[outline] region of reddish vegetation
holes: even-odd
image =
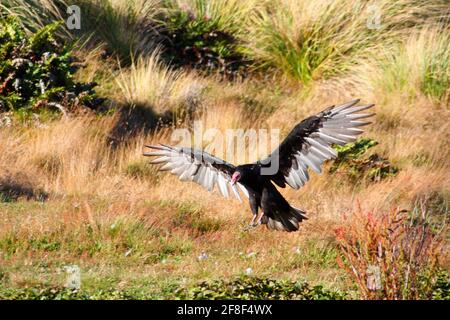
[[[368,299],[418,299],[422,297],[420,292],[425,292],[422,286],[431,284],[424,284],[420,278],[432,274],[436,271],[438,261],[443,251],[442,229],[435,231],[430,222],[430,217],[425,207],[421,206],[419,210],[412,212],[395,208],[385,213],[364,212],[359,206],[357,211],[350,216],[345,216],[341,226],[335,229],[336,236],[342,256],[338,256],[337,262],[344,269],[356,283],[363,298]]]

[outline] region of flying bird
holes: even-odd
[[[176,147],[161,144],[157,146],[145,145],[153,150],[143,155],[156,157],[150,163],[157,164],[162,164],[160,170],[169,171],[183,181],[193,181],[212,191],[216,185],[221,194],[228,198],[231,194],[241,201],[240,191],[248,198],[253,217],[248,228],[264,224],[270,229],[292,232],[299,229],[299,223],[307,218],[304,211],[290,205],[286,199],[281,195],[276,186],[283,188],[287,185],[295,189],[301,188],[309,179],[308,168],[321,173],[321,166],[325,160],[336,158],[337,154],[332,145],[344,145],[349,142],[355,141],[357,136],[364,131],[359,128],[371,123],[362,120],[371,117],[375,113],[358,113],[374,106],[373,104],[357,106],[359,99],[337,106],[332,106],[315,115],[309,117],[298,123],[276,149],[265,159],[253,163],[236,166],[203,151],[187,147]],[[272,173],[269,168],[279,168]]]

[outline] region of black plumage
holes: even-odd
[[[298,123],[278,147],[266,158],[255,163],[235,166],[205,152],[189,148],[182,148],[163,145],[146,147],[156,150],[143,155],[157,157],[151,163],[163,163],[161,170],[168,170],[179,176],[180,180],[197,182],[211,191],[217,186],[223,196],[228,197],[230,192],[241,201],[239,190],[243,192],[249,199],[250,206],[253,216],[250,226],[264,224],[271,229],[287,231],[298,231],[300,221],[306,219],[305,212],[290,205],[277,189],[275,184],[282,188],[288,185],[297,190],[309,180],[308,168],[320,173],[322,163],[328,159],[338,156],[331,146],[335,144],[342,145],[356,140],[356,136],[363,132],[359,127],[369,124],[369,122],[359,121],[374,115],[370,113],[357,113],[372,107],[374,105],[355,106],[360,100],[355,100],[345,104],[331,107]],[[277,170],[268,170],[273,167]]]

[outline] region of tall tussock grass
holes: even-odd
[[[356,0],[348,1],[341,0],[335,1],[303,1],[283,0],[276,3],[267,3],[255,11],[249,31],[251,35],[248,39],[248,54],[262,65],[276,68],[288,76],[298,80],[305,84],[314,79],[319,79],[341,74],[347,71],[361,59],[370,55],[374,52],[396,40],[412,26],[416,27],[428,19],[438,20],[445,7],[443,2],[439,1],[426,2],[413,0],[368,2]]]
[[[155,38],[157,25],[156,18],[160,11],[160,0],[132,0],[128,1],[108,0],[78,0],[73,3],[79,5],[82,13],[83,23],[81,30],[76,31],[88,39],[95,44],[102,43],[107,45],[107,49],[110,54],[116,54],[123,62],[128,63],[131,61],[131,56],[137,54],[147,54],[152,52],[156,48],[157,42]]]
[[[68,36],[73,38],[81,36],[83,45],[104,44],[108,54],[115,54],[126,64],[130,64],[134,55],[150,55],[162,41],[169,46],[171,41],[167,36],[186,28],[193,40],[205,31],[224,32],[234,38],[232,46],[214,44],[220,55],[233,57],[235,53],[243,54],[258,67],[271,68],[306,85],[315,79],[322,79],[343,74],[368,57],[376,57],[380,52],[403,39],[415,29],[448,21],[448,9],[444,0],[423,1],[413,0],[367,2],[362,0],[336,1],[321,0],[312,2],[308,1],[281,0],[277,2],[247,0],[243,1],[229,0],[222,1],[190,0],[134,0],[130,1],[114,0],[77,0],[69,3],[80,7],[82,14],[82,25],[80,30],[66,30]],[[14,14],[36,27],[57,20],[64,21],[67,16],[65,9],[68,5],[62,0],[54,2],[45,0],[8,0],[1,5],[0,14]],[[190,46],[196,43],[186,43]]]
[[[174,111],[181,106],[185,108],[186,112],[195,111],[188,109],[193,109],[200,99],[203,89],[203,85],[199,79],[192,73],[181,70],[175,70],[163,64],[160,59],[160,55],[159,51],[154,51],[149,57],[140,57],[133,61],[129,69],[120,69],[115,79],[116,84],[120,90],[120,100],[131,106],[136,105],[146,107],[151,109],[158,113],[162,113],[168,111]]]
[[[101,44],[106,45],[109,54],[115,54],[125,62],[129,63],[131,54],[142,53],[149,53],[155,48],[157,43],[153,41],[155,37],[156,17],[160,12],[161,5],[159,0],[133,0],[129,1],[113,0],[76,0],[68,2],[61,0],[52,1],[44,0],[5,0],[0,5],[0,16],[13,15],[19,17],[23,24],[31,31],[35,31],[47,24],[55,21],[59,21],[64,24],[69,15],[66,10],[70,6],[77,6],[80,10],[80,29],[73,29],[63,28],[64,32],[63,37],[77,41],[79,45],[91,47]]]
[[[375,72],[371,73],[373,82],[375,82],[375,87],[380,89],[388,94],[402,94],[407,98],[421,93],[429,97],[435,101],[440,101],[444,104],[449,103],[450,87],[450,34],[448,29],[442,25],[441,28],[426,28],[416,32],[412,32],[410,36],[390,50],[384,50],[377,59]]]
[[[63,0],[3,0],[0,4],[0,17],[3,18],[11,15],[19,18],[18,21],[21,21],[25,28],[30,31],[35,31],[55,21],[64,21],[65,13],[63,10],[69,5]],[[65,36],[70,36],[70,33],[66,33]]]

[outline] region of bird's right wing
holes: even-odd
[[[224,197],[228,198],[231,192],[236,198],[242,201],[237,186],[248,198],[248,192],[244,186],[239,183],[235,185],[231,185],[231,178],[236,168],[231,164],[226,162],[203,151],[190,148],[186,148],[174,147],[160,144],[159,146],[145,146],[154,150],[143,154],[145,156],[153,156],[157,157],[150,162],[154,164],[162,164],[160,170],[165,171],[169,171],[173,174],[178,176],[181,181],[193,181],[203,186],[209,191],[213,191],[215,185],[217,185],[220,192]]]

